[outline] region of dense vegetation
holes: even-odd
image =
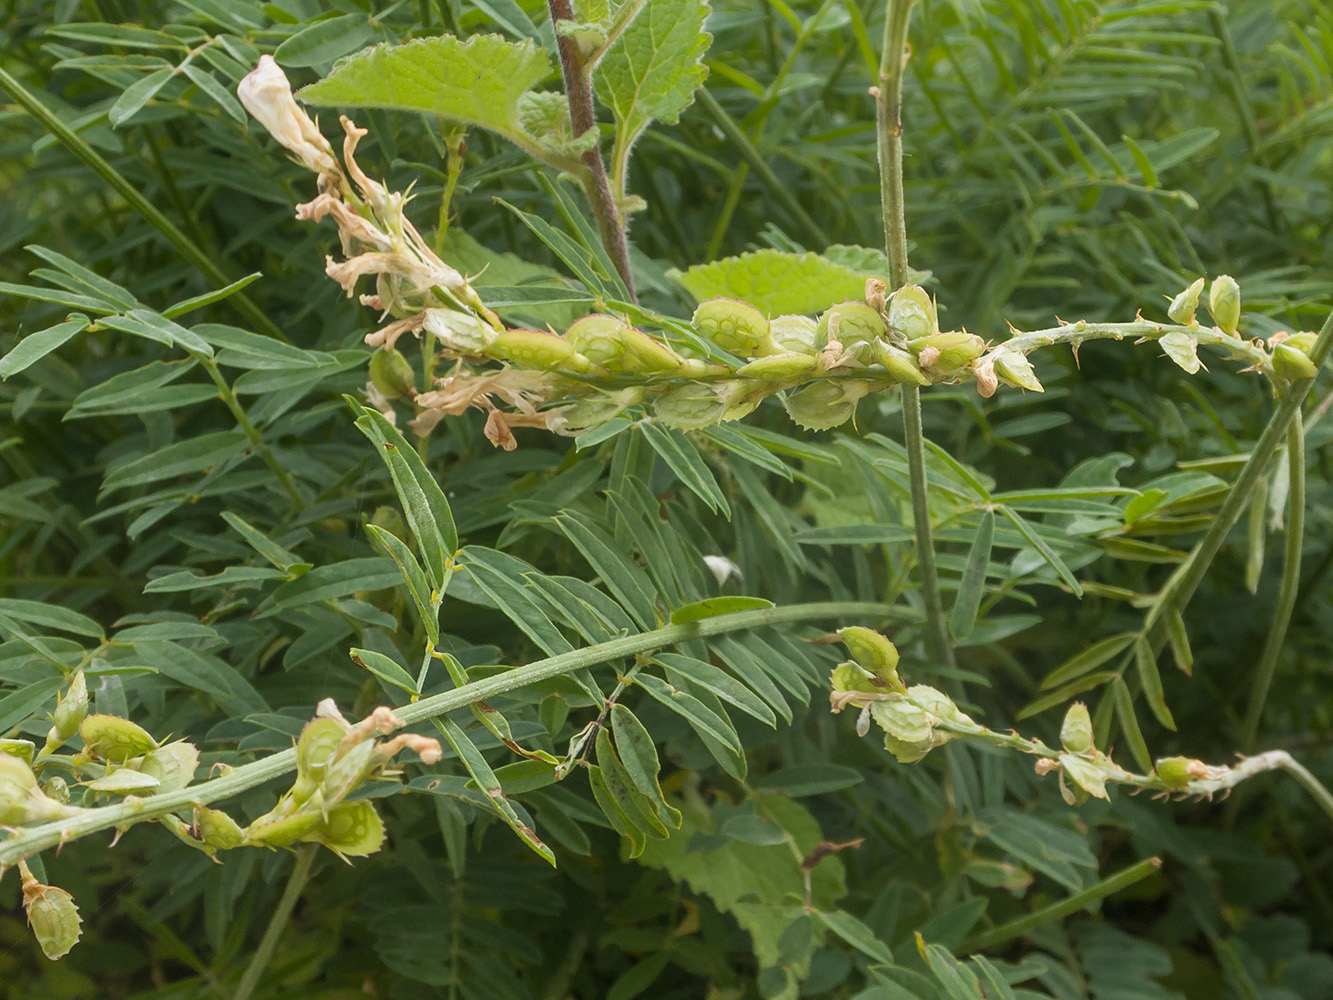
[[[1333,783],[1331,381],[1304,368],[1328,349],[1279,334],[1319,330],[1333,304],[1333,14],[1318,0],[919,0],[912,8],[901,117],[910,274],[886,254],[874,97],[887,14],[878,0],[648,0],[631,24],[657,45],[669,86],[624,99],[612,51],[595,80],[614,207],[630,214],[631,293],[580,167],[587,150],[559,100],[527,99],[513,129],[532,144],[355,93],[382,78],[337,61],[376,43],[491,35],[436,67],[445,78],[486,45],[516,91],[560,92],[557,43],[546,7],[531,0],[277,0],[10,0],[0,23],[0,595],[0,872],[21,832],[74,806],[126,802],[122,825],[28,857],[23,881],[69,891],[83,920],[80,943],[51,963],[26,925],[18,870],[0,879],[0,997],[766,997],[1326,1000],[1333,997],[1333,850],[1324,784]],[[294,212],[354,168],[342,148],[339,112],[365,129],[354,162],[406,203],[426,250],[467,278],[450,303],[513,327],[562,330],[589,311],[615,312],[688,356],[737,364],[703,339],[696,301],[723,294],[812,316],[864,293],[866,277],[917,281],[937,299],[941,324],[999,346],[1016,330],[1058,329],[1061,344],[1032,351],[1033,388],[1012,356],[991,396],[967,340],[955,370],[918,345],[930,523],[945,617],[933,614],[914,521],[911,413],[918,389],[876,386],[836,430],[802,430],[795,376],[738,422],[684,418],[625,371],[601,385],[632,392],[575,438],[475,407],[444,415],[412,398],[462,359],[521,360],[405,334],[368,386],[366,334],[390,322],[326,276],[324,264],[365,248]],[[388,704],[413,722],[391,781],[350,779],[337,806],[358,831],[301,830],[354,860],[263,829],[292,802],[291,744],[327,697],[354,721]],[[294,163],[233,95],[266,53],[303,87],[338,160],[333,168]],[[859,696],[880,697],[864,673],[832,675],[851,711],[829,712],[830,675],[845,653],[891,682],[931,686],[992,733],[973,733],[942,704],[917,743],[858,723]],[[210,804],[249,828],[247,845],[214,853],[189,805],[130,827],[134,803],[195,777],[192,789],[253,761],[280,763]],[[1287,751],[1298,764],[1252,776],[1227,797],[1132,795],[1086,738],[1148,790],[1200,791],[1226,771],[1150,769],[1159,758],[1234,764],[1237,752]],[[15,761],[42,762],[52,713],[66,747],[44,757],[48,815],[14,803]],[[625,7],[587,2],[567,38],[594,52]],[[1219,274],[1240,284],[1240,341],[1227,324]],[[107,736],[80,724],[79,670]],[[1121,338],[1062,323],[1128,323],[1148,321]],[[848,626],[876,627],[897,645],[897,674],[882,646]],[[1034,764],[1009,727],[1056,749]],[[563,656],[534,683],[513,687],[525,665]],[[368,188],[348,185],[344,203],[370,217]],[[381,280],[378,306],[419,290]],[[1197,313],[1177,297],[1206,275]],[[562,374],[541,391],[584,392]],[[492,685],[475,712],[467,683]],[[761,250],[719,270],[690,268]]]

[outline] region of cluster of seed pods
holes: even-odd
[[[446,354],[470,366],[483,359],[501,362],[512,373],[511,390],[521,385],[529,425],[540,424],[560,433],[576,434],[600,425],[629,407],[644,403],[663,424],[681,429],[694,429],[746,416],[767,397],[783,392],[786,412],[803,428],[822,431],[848,422],[862,397],[896,384],[926,385],[969,378],[986,347],[981,338],[965,332],[939,332],[935,304],[922,287],[911,284],[886,297],[880,282],[870,282],[870,301],[856,300],[832,306],[817,319],[801,315],[767,316],[749,302],[718,298],[700,303],[691,320],[697,344],[668,344],[609,314],[590,314],[571,324],[563,334],[528,329],[482,330],[474,325],[465,338],[435,333]],[[504,374],[460,366],[443,392],[416,395],[417,404],[429,408],[435,400],[467,398],[459,387],[469,379],[477,380],[478,391],[496,395]],[[372,382],[388,397],[404,396],[411,383],[411,366],[389,354],[372,359]],[[1011,384],[1039,389],[1029,371],[998,374]]]

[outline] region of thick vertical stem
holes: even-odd
[[[877,144],[883,219],[891,291],[907,283],[908,263],[902,170],[902,81],[912,0],[887,0],[883,51],[875,95],[877,115]],[[913,518],[922,591],[927,616],[926,643],[930,657],[939,665],[952,666],[954,662],[938,581],[929,511],[919,387],[913,385],[902,386],[904,437],[911,485]]]
[[[582,179],[585,192],[593,211],[603,245],[615,265],[632,301],[636,300],[630,265],[625,225],[613,197],[599,146],[595,146],[581,155],[588,174]],[[598,127],[595,118],[590,76],[574,39],[563,35],[556,31],[556,40],[570,112],[573,135],[578,136]],[[571,0],[546,0],[553,25],[574,19]]]

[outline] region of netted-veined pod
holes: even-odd
[[[1212,282],[1209,288],[1209,310],[1216,325],[1226,333],[1233,335],[1237,332],[1241,309],[1240,289],[1235,279],[1228,275],[1219,275]]]
[[[186,741],[177,741],[165,745],[151,752],[134,765],[135,769],[158,780],[159,784],[153,794],[163,794],[184,788],[193,780],[199,757],[199,752],[195,745]]]
[[[879,340],[875,345],[875,360],[887,371],[894,382],[924,386],[931,384],[930,379],[925,376],[918,365],[914,356],[908,352]]]
[[[719,396],[712,384],[687,382],[669,388],[652,400],[652,412],[661,422],[671,427],[684,430],[695,429],[711,425],[721,420],[728,407],[727,402]]]
[[[42,791],[32,770],[23,760],[9,754],[0,754],[0,825],[15,826],[27,823],[60,819],[78,814],[79,809],[62,803],[50,798]]]
[[[784,351],[814,355],[817,351],[816,342],[817,322],[809,317],[802,315],[781,315],[770,320],[770,335],[775,348]]]
[[[876,677],[890,688],[904,689],[896,670],[900,657],[898,650],[891,640],[882,634],[866,627],[850,626],[838,630],[838,636],[858,665]]]
[[[1201,277],[1193,282],[1173,299],[1167,311],[1170,319],[1179,324],[1187,326],[1194,326],[1197,322],[1195,315],[1200,295],[1204,287],[1205,279]]]
[[[385,837],[383,822],[370,801],[360,800],[355,802],[339,804],[329,811],[329,815],[323,822],[301,838],[303,841],[322,844],[341,856],[348,857],[362,857],[374,853],[380,849]]]
[[[740,357],[751,358],[775,353],[769,320],[754,306],[739,300],[718,298],[700,303],[693,316],[692,322],[697,331],[712,343],[723,350]]]
[[[646,394],[642,387],[629,387],[625,389],[606,392],[598,391],[568,406],[547,412],[547,427],[554,432],[563,435],[575,435],[600,425],[616,416],[628,407],[640,403]]]
[[[148,732],[129,720],[116,716],[101,714],[93,714],[84,718],[79,727],[79,732],[85,743],[87,751],[103,759],[114,762],[120,762],[149,753],[157,748],[158,743]]]
[[[1093,728],[1090,713],[1085,703],[1075,702],[1068,710],[1062,724],[1060,735],[1062,745],[1069,753],[1082,754],[1091,751],[1094,745]]]
[[[23,902],[26,910],[29,926],[47,958],[54,961],[68,953],[81,937],[81,920],[70,893],[58,887],[42,884],[27,872],[22,884]]]
[[[722,422],[737,420],[749,415],[766,397],[776,391],[776,385],[756,380],[742,380],[738,379],[718,383],[715,387],[715,391],[724,404],[724,409],[720,418]]]
[[[985,342],[979,337],[960,330],[935,334],[910,341],[909,348],[915,355],[920,367],[939,379],[957,378],[967,372],[971,365],[985,350]]]
[[[884,319],[879,312],[864,302],[852,300],[831,307],[822,314],[817,325],[815,341],[816,346],[822,348],[828,341],[831,333],[835,334],[838,341],[845,345],[874,341],[883,336],[887,329]]]
[[[1044,393],[1044,388],[1038,379],[1028,358],[1018,351],[999,351],[993,356],[994,371],[1001,381],[1010,386]]]
[[[316,803],[312,801],[307,809],[288,815],[277,815],[269,814],[257,820],[244,830],[244,843],[253,846],[261,846],[274,848],[291,847],[322,824],[324,818]]]
[[[507,362],[517,368],[533,370],[552,371],[562,370],[580,372],[587,372],[591,367],[589,360],[577,351],[574,345],[564,338],[548,332],[523,329],[511,329],[498,334],[490,343],[485,353],[494,359]]]
[[[907,284],[893,293],[888,302],[888,323],[891,328],[901,334],[910,341],[939,333],[936,305],[928,293],[919,285]]]
[[[565,330],[564,339],[594,364],[613,370],[623,352],[623,333],[630,328],[617,317],[601,314],[592,314],[578,319]]]
[[[863,381],[846,379],[822,379],[802,386],[787,396],[784,406],[788,414],[797,425],[807,430],[827,430],[844,424],[854,416],[857,401],[869,391],[869,385]]]

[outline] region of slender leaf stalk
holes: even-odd
[[[1162,862],[1159,857],[1150,857],[1124,869],[1065,899],[1048,905],[966,940],[958,949],[960,955],[994,948],[1045,925],[1065,918],[1142,880],[1160,869]]]
[[[680,625],[670,625],[554,656],[395,709],[395,713],[409,725],[431,720],[447,713],[572,671],[686,641],[734,631],[809,620],[873,619],[903,624],[916,620],[916,615],[905,607],[863,602],[821,602],[738,612]],[[295,770],[295,749],[289,749],[234,769],[214,779],[176,792],[89,809],[74,817],[29,827],[0,843],[0,867],[37,852],[101,830],[121,827],[231,797]]]
[[[891,292],[901,288],[909,279],[902,171],[902,82],[911,9],[914,0],[887,0],[885,30],[878,84],[874,91],[877,111],[877,144],[883,219]],[[935,563],[929,508],[919,388],[913,384],[902,386],[904,435],[912,497],[913,519],[922,592],[926,613],[926,647],[930,656],[937,664],[953,667],[954,661]]]
[[[1289,425],[1287,439],[1289,486],[1286,522],[1286,538],[1282,577],[1272,621],[1258,667],[1254,675],[1240,741],[1240,752],[1248,753],[1254,749],[1264,708],[1295,606],[1300,586],[1305,510],[1305,466],[1303,425],[1301,419],[1293,419]]]
[[[312,843],[304,845],[297,850],[295,865],[263,936],[244,973],[232,1000],[250,1000],[263,974],[290,919],[298,899],[308,880],[318,846]]]
[[[218,287],[225,287],[232,281],[196,243],[172,222],[89,144],[69,127],[18,80],[0,67],[0,87],[8,91],[29,114],[40,123],[78,159],[86,165],[121,196],[127,204],[164,237],[178,253]],[[231,298],[232,304],[241,314],[267,336],[283,342],[290,342],[285,335],[244,292],[237,292]]]

